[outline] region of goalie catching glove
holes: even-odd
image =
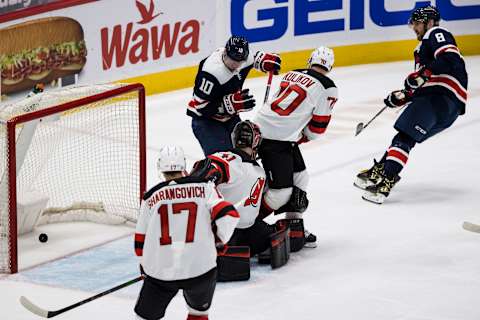
[[[274,53],[268,53],[261,51],[257,51],[257,52],[254,57],[254,68],[263,72],[268,72],[272,71],[276,76],[277,74],[278,76],[281,65],[281,60],[279,55]]]
[[[384,101],[385,105],[391,108],[396,108],[404,106],[405,104],[411,100],[412,93],[406,90],[397,90],[392,92],[384,99]]]
[[[229,94],[223,97],[223,102],[222,104],[226,113],[231,115],[235,115],[239,112],[249,111],[255,107],[255,100],[253,96],[249,93],[249,89],[244,89],[235,93]]]

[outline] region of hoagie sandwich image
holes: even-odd
[[[87,52],[85,44],[83,30],[81,26],[76,20],[65,17],[50,17],[30,21],[0,29],[0,54],[1,88],[2,94],[15,92],[30,89],[38,82],[46,83],[67,75],[79,73],[85,65]]]

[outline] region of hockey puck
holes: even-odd
[[[47,234],[43,233],[42,232],[39,236],[39,241],[43,243],[47,242],[48,241],[48,237]]]

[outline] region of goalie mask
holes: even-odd
[[[178,146],[165,146],[161,148],[159,157],[157,163],[157,169],[160,177],[162,178],[162,172],[183,171],[186,169],[186,162],[184,152],[182,148]]]
[[[331,71],[332,68],[334,63],[334,54],[333,50],[327,47],[321,46],[313,51],[311,54],[309,59],[307,63],[308,68],[310,68],[314,65],[316,65],[320,66],[326,70],[327,71]]]
[[[262,139],[260,130],[258,126],[254,123],[248,120],[240,122],[236,124],[231,135],[232,143],[235,148],[251,147],[255,152],[258,148]]]

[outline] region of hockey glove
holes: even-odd
[[[266,53],[262,51],[257,51],[254,57],[254,68],[263,72],[267,72],[272,71],[276,76],[277,74],[278,76],[281,65],[281,59],[279,55],[274,53]]]
[[[244,89],[235,93],[229,94],[223,97],[223,102],[222,104],[226,113],[230,115],[234,115],[240,112],[249,111],[255,107],[255,100],[253,96],[249,94],[249,89]]]
[[[145,279],[147,276],[147,275],[144,270],[142,265],[140,263],[139,267],[140,271],[140,275]]]
[[[309,204],[309,201],[307,197],[307,193],[296,186],[293,186],[293,188],[291,196],[288,202],[277,210],[275,210],[275,215],[285,212],[298,212],[303,213],[307,208]]]
[[[385,105],[391,108],[396,108],[404,106],[406,103],[410,101],[412,93],[406,90],[397,90],[392,92],[384,99],[384,101]]]
[[[303,133],[302,136],[297,142],[298,145],[299,143],[299,145],[303,143],[309,142],[310,141],[307,136],[306,137]]]
[[[421,69],[417,71],[410,74],[406,79],[404,85],[406,90],[415,90],[425,84],[430,78],[432,74],[433,73],[429,70],[425,68],[421,68]]]
[[[197,177],[205,181],[211,181],[215,183],[216,184],[218,184],[222,176],[221,172],[214,167],[212,163],[211,159],[208,158],[197,161],[194,165],[190,174],[190,176]]]

